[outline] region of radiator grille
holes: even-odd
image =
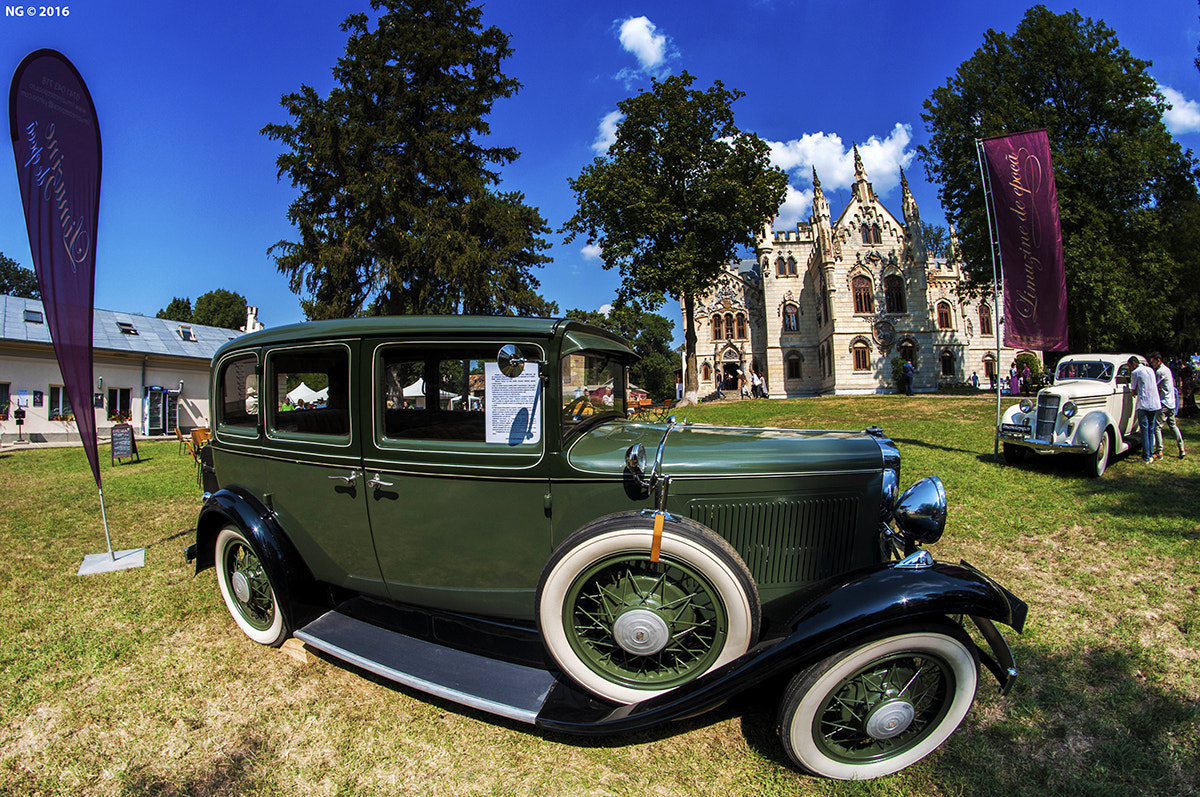
[[[1035,432],[1034,437],[1039,440],[1047,440],[1052,439],[1061,399],[1059,396],[1051,394],[1041,394],[1038,398]]]
[[[848,570],[853,566],[854,532],[857,525],[858,499],[849,497],[791,500],[697,502],[691,503],[691,517],[710,528],[730,542],[742,557],[760,587],[811,582]]]

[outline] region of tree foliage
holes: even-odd
[[[939,191],[939,197],[959,235],[965,270],[976,282],[991,282],[991,253],[975,141],[979,138],[1039,128],[1047,129],[1054,162],[1066,266],[1071,349],[1079,351],[1136,348],[1164,338],[1172,325],[1170,307],[1184,276],[1193,284],[1200,277],[1195,260],[1179,262],[1168,245],[1177,216],[1196,201],[1193,159],[1171,138],[1162,121],[1164,101],[1147,69],[1150,63],[1136,58],[1119,45],[1115,33],[1103,23],[1072,12],[1059,15],[1035,5],[1011,34],[987,30],[983,44],[924,104],[930,143],[918,151]]]
[[[545,262],[547,224],[519,192],[495,192],[500,167],[517,159],[516,150],[483,144],[490,130],[486,118],[496,100],[513,95],[520,83],[502,74],[501,62],[511,54],[508,37],[496,27],[480,29],[481,9],[465,0],[371,0],[372,10],[379,13],[373,30],[366,14],[351,14],[340,27],[349,34],[346,51],[332,70],[336,84],[326,98],[307,85],[281,99],[293,122],[267,125],[261,132],[287,148],[277,159],[279,177],[288,176],[301,193],[288,209],[288,220],[297,227],[298,241],[280,241],[269,250],[311,319],[346,317],[358,314],[466,313],[535,315],[544,309],[532,271]]]
[[[173,297],[172,301],[163,309],[157,312],[155,318],[177,321],[184,323],[191,323],[193,313],[190,299],[186,297]]]
[[[784,197],[787,176],[769,163],[767,144],[755,135],[737,129],[731,105],[744,94],[716,82],[706,91],[691,89],[694,78],[686,72],[652,83],[652,88],[617,104],[623,116],[610,149],[570,181],[579,209],[564,227],[569,241],[580,235],[599,246],[605,269],[618,268],[622,275],[621,300],[638,300],[653,310],[669,295],[683,299],[686,355],[688,359],[685,399],[697,400],[694,309],[696,297],[708,289],[740,247],[753,246],[755,235],[776,213]]]
[[[238,330],[246,324],[247,302],[243,295],[223,289],[217,289],[201,295],[196,299],[191,319],[192,323]]]
[[[646,390],[656,402],[675,398],[675,374],[678,365],[677,356],[672,347],[674,322],[661,315],[646,311],[636,302],[614,305],[608,313],[575,309],[568,311],[567,316],[608,330],[626,339],[640,358],[631,368],[631,379],[638,386]]]
[[[22,267],[14,260],[0,253],[0,295],[8,295],[31,299],[41,299],[40,290],[36,275],[32,270]]]

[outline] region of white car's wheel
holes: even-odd
[[[1105,429],[1096,451],[1091,454],[1084,454],[1085,471],[1089,476],[1100,477],[1105,472],[1112,449],[1112,432]]]
[[[589,691],[618,703],[633,703],[661,694],[743,654],[757,638],[760,618],[759,598],[751,574],[729,543],[693,520],[665,521],[658,562],[651,561],[654,519],[634,512],[598,519],[576,532],[557,549],[543,572],[536,599],[539,627],[550,654],[566,674]]]
[[[263,645],[278,646],[286,640],[290,632],[277,599],[276,591],[257,552],[242,531],[233,525],[221,529],[215,544],[215,562],[219,589],[229,612],[241,630],[251,639]]]
[[[960,631],[949,626],[936,626],[888,637],[826,659],[795,677],[787,688],[780,711],[780,734],[786,752],[797,765],[818,775],[845,780],[875,778],[901,770],[931,753],[957,728],[974,701],[978,680],[978,663],[974,647]]]

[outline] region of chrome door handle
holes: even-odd
[[[381,474],[377,473],[372,479],[367,482],[368,485],[377,489],[381,487],[393,487],[393,482],[385,482],[381,480]]]
[[[347,485],[354,486],[356,483],[358,472],[353,470],[349,476],[338,475],[326,477],[331,480],[338,480],[343,482]]]

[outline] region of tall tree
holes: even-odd
[[[193,313],[190,299],[186,297],[173,297],[172,301],[163,309],[156,313],[156,318],[176,321],[186,323],[191,323]]]
[[[367,14],[351,14],[340,27],[349,34],[346,51],[332,71],[336,84],[326,98],[307,85],[281,99],[293,123],[267,125],[261,132],[287,148],[277,159],[279,177],[288,176],[301,193],[287,212],[299,235],[297,241],[280,241],[271,248],[280,271],[287,275],[309,319],[334,318],[361,314],[463,313],[496,314],[537,312],[535,268],[548,261],[543,235],[550,231],[538,211],[525,205],[522,194],[497,192],[498,167],[517,160],[516,150],[483,144],[490,131],[486,118],[497,100],[511,96],[521,85],[503,74],[500,63],[511,54],[508,36],[495,27],[480,29],[481,9],[466,0],[372,0],[370,8],[379,13],[372,30]]]
[[[673,322],[662,315],[646,311],[636,302],[614,305],[607,314],[597,311],[569,310],[566,315],[608,330],[625,338],[640,358],[630,370],[632,382],[646,390],[654,400],[661,401],[675,398],[675,373],[677,369],[677,356],[672,348]]]
[[[242,295],[223,289],[217,289],[198,296],[194,306],[191,319],[192,323],[238,330],[246,324],[247,301]]]
[[[725,264],[734,259],[739,248],[754,245],[755,234],[774,217],[785,195],[786,174],[769,164],[767,144],[753,134],[742,132],[735,125],[732,104],[744,93],[726,89],[719,80],[705,92],[690,88],[695,79],[687,72],[652,82],[652,88],[617,104],[623,116],[611,148],[570,181],[579,209],[564,227],[569,241],[580,235],[599,246],[605,269],[619,268],[623,279],[619,295],[622,301],[637,299],[647,308],[656,309],[669,295],[683,300],[687,365],[685,401],[697,401],[695,298],[709,288]]]
[[[1195,196],[1191,154],[1183,152],[1162,124],[1164,101],[1147,69],[1150,65],[1120,46],[1112,28],[1074,12],[1057,15],[1039,5],[1030,9],[1012,34],[988,30],[983,45],[924,104],[929,143],[918,151],[938,189],[941,201],[959,234],[965,269],[978,283],[991,281],[991,256],[975,143],[978,138],[1045,127],[1052,147],[1066,265],[1071,349],[1082,351],[1136,347],[1164,337],[1172,323],[1168,308],[1181,274],[1166,245],[1173,209]]]
[[[32,270],[24,268],[12,259],[0,252],[0,294],[32,299],[42,299],[36,275]]]

